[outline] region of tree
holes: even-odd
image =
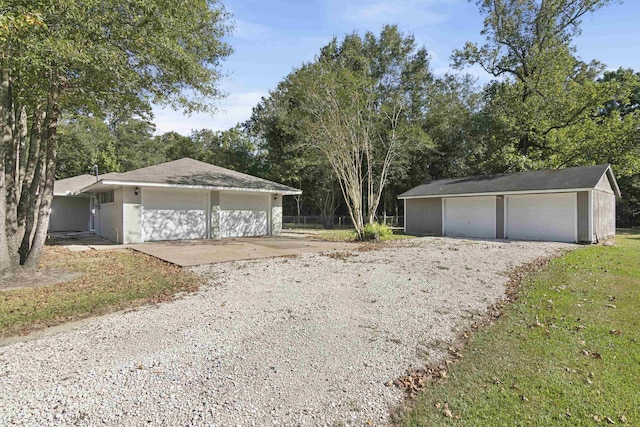
[[[105,106],[112,110],[145,111],[151,102],[191,111],[212,109],[211,100],[221,96],[217,86],[220,75],[219,64],[231,51],[221,39],[228,33],[227,14],[216,1],[197,0],[186,3],[174,0],[115,0],[107,2],[96,0],[53,2],[41,0],[7,0],[0,7],[0,156],[0,222],[6,226],[0,232],[0,271],[23,265],[28,268],[36,268],[45,242],[56,167],[57,133],[60,112],[98,113]]]
[[[411,146],[429,143],[416,118],[421,115],[431,78],[426,49],[417,49],[414,37],[401,34],[395,26],[386,26],[378,38],[370,32],[361,37],[357,34],[348,35],[339,44],[337,38],[322,49],[320,56],[314,62],[304,65],[292,74],[294,97],[298,99],[302,125],[307,135],[306,146],[324,156],[336,175],[352,221],[359,237],[363,236],[364,222],[373,223],[390,172]]]
[[[109,172],[120,171],[120,163],[116,151],[116,141],[107,123],[103,120],[95,116],[76,116],[62,119],[58,133],[58,147],[56,163],[56,180],[94,172],[92,165],[97,164],[100,172]]]
[[[468,42],[464,49],[455,51],[452,57],[456,66],[479,65],[496,79],[487,88],[487,117],[491,128],[495,130],[494,137],[486,140],[487,161],[503,171],[536,168],[566,166],[575,163],[576,148],[585,142],[579,138],[569,138],[588,122],[596,119],[603,104],[614,96],[616,86],[596,79],[603,72],[603,66],[595,61],[588,64],[576,58],[572,40],[580,31],[580,20],[586,14],[597,10],[612,2],[609,0],[481,0],[476,2],[485,17],[483,33],[488,40],[482,47]]]
[[[339,204],[339,191],[336,178],[326,158],[315,151],[309,149],[307,142],[308,138],[307,130],[303,125],[303,117],[295,91],[292,74],[278,84],[276,88],[253,109],[251,119],[245,124],[246,132],[254,136],[258,150],[262,158],[262,173],[266,178],[302,189],[303,194],[293,197],[298,217],[300,216],[307,200],[319,211],[324,227],[329,228],[333,226],[333,216]]]

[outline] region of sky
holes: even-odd
[[[418,46],[425,46],[431,55],[431,68],[437,76],[450,70],[450,56],[453,50],[462,48],[467,41],[482,43],[485,37],[480,34],[483,19],[474,1],[461,0],[234,0],[221,0],[225,7],[232,15],[236,31],[226,39],[235,52],[222,63],[222,71],[227,75],[218,85],[228,96],[216,103],[218,111],[213,114],[196,114],[187,116],[178,111],[155,107],[156,134],[174,131],[187,136],[193,129],[225,130],[250,118],[252,108],[295,68],[311,60],[335,35],[339,38],[356,31],[362,34],[368,30],[378,35],[385,24],[397,24],[401,32],[414,35]],[[614,3],[583,18],[582,33],[574,42],[579,57],[586,62],[596,58],[610,69],[622,67],[640,71],[640,0],[627,0],[620,4]],[[468,73],[478,76],[480,82],[489,80],[480,69],[466,69]]]

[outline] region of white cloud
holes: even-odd
[[[264,40],[272,36],[273,32],[268,26],[251,22],[245,20],[239,19],[234,19],[235,25],[235,30],[232,37],[246,40],[257,41]]]
[[[250,118],[253,107],[260,101],[261,97],[266,96],[266,92],[253,91],[255,92],[242,92],[231,95],[219,102],[219,110],[212,115],[199,113],[188,116],[178,111],[174,111],[169,108],[154,107],[154,112],[156,128],[156,134],[161,134],[172,131],[185,135],[190,134],[192,130],[205,128],[215,130],[226,130]]]
[[[438,7],[452,0],[382,0],[374,2],[359,0],[344,1],[334,0],[328,0],[329,11],[332,18],[352,25],[361,26],[380,25],[388,23],[402,22],[406,25],[416,26],[440,23],[446,19],[446,15],[438,11]]]

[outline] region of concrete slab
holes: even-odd
[[[55,232],[50,234],[47,244],[57,246],[63,246],[72,251],[77,252],[92,250],[114,250],[125,249],[125,246],[117,244],[111,241],[101,237],[92,232]]]
[[[351,250],[356,248],[357,244],[349,243],[318,241],[288,237],[256,237],[254,238],[240,238],[217,240],[201,240],[179,241],[153,242],[131,245],[127,245],[127,247],[183,267],[243,260],[295,255],[303,253],[322,252],[337,250]]]

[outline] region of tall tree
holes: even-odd
[[[486,109],[493,126],[499,136],[488,141],[488,162],[503,170],[566,166],[573,163],[576,153],[574,148],[582,142],[577,139],[566,141],[567,134],[597,117],[601,106],[615,94],[615,85],[595,80],[603,72],[603,66],[596,62],[586,64],[576,57],[572,40],[580,31],[581,18],[586,14],[593,12],[612,2],[608,0],[480,0],[476,2],[485,18],[483,33],[487,42],[481,46],[469,42],[463,50],[455,51],[452,57],[456,66],[478,65],[496,78],[487,89],[489,101]]]
[[[61,179],[88,173],[92,173],[94,164],[98,165],[99,171],[112,172],[121,171],[119,157],[116,151],[117,143],[113,134],[107,123],[101,118],[94,116],[75,116],[64,118],[61,122],[58,137],[58,149],[56,163],[56,179]]]
[[[386,26],[378,38],[371,32],[362,37],[357,34],[348,35],[340,42],[336,39],[323,48],[317,60],[298,69],[291,77],[307,135],[307,146],[325,157],[336,175],[356,231],[362,237],[365,223],[373,223],[390,172],[411,146],[430,143],[415,117],[421,115],[432,79],[426,50],[416,46],[413,36],[403,36],[395,26]]]
[[[229,31],[227,14],[215,0],[195,0],[187,3],[175,0],[70,0],[62,2],[39,0],[7,0],[0,7],[0,125],[2,138],[0,145],[0,224],[0,271],[23,265],[36,269],[46,237],[56,164],[58,120],[61,112],[97,112],[104,106],[142,112],[153,102],[191,111],[211,109],[211,100],[221,96],[217,86],[220,75],[220,62],[229,54],[230,48],[221,40]]]
[[[298,216],[302,213],[303,209],[315,207],[319,212],[325,227],[332,227],[333,216],[340,202],[339,191],[336,178],[327,159],[314,150],[310,150],[307,143],[309,136],[305,128],[292,74],[278,84],[276,88],[253,109],[252,117],[246,124],[246,131],[255,137],[257,146],[262,158],[262,172],[266,178],[302,189],[303,194],[293,198]]]

